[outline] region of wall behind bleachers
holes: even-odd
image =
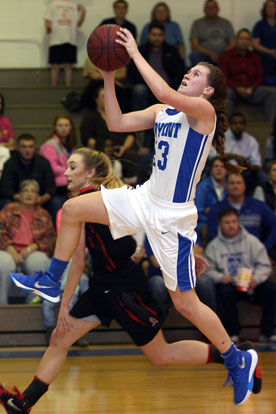
[[[44,14],[50,0],[0,0],[1,8],[0,43],[0,68],[36,68],[45,67],[47,63],[47,37],[44,30]],[[220,8],[220,16],[230,19],[236,31],[242,27],[247,27],[251,30],[255,22],[260,19],[260,9],[264,0],[219,0]],[[112,6],[113,0],[81,0],[77,2],[82,4],[88,9],[85,21],[79,32],[79,47],[78,66],[82,67],[86,58],[86,41],[89,34],[99,23],[102,19],[113,15]],[[202,16],[203,0],[168,0],[167,2],[172,12],[172,19],[177,21],[181,26],[185,39],[186,48],[189,53],[189,35],[192,22],[197,18]],[[128,0],[129,8],[128,19],[136,23],[139,35],[145,22],[149,22],[151,9],[158,0]]]

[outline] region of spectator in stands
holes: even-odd
[[[261,10],[262,20],[258,21],[255,25],[252,32],[252,45],[257,52],[260,56],[262,61],[264,72],[264,84],[271,85],[276,85],[276,0],[266,0],[263,4],[263,6]]]
[[[123,159],[123,178],[129,180],[129,183],[135,183],[137,179],[137,167],[139,160],[135,140],[135,135],[132,133],[122,133],[112,132],[108,130],[106,122],[104,99],[104,87],[99,87],[95,93],[96,109],[87,112],[84,116],[81,121],[80,129],[81,141],[83,145],[90,148],[99,150],[102,149],[107,138],[111,138],[114,145],[114,156],[122,161]]]
[[[246,184],[247,194],[251,196],[256,186],[266,181],[266,175],[262,169],[262,162],[259,144],[256,138],[246,132],[246,119],[245,115],[239,112],[235,112],[231,114],[229,121],[230,128],[225,132],[225,157],[233,163],[246,168],[243,174]]]
[[[14,150],[14,134],[12,126],[10,119],[4,116],[5,106],[5,101],[4,97],[1,93],[0,96],[0,144],[10,150]]]
[[[226,112],[229,118],[235,106],[241,102],[245,102],[249,104],[253,104],[262,105],[264,109],[264,122],[273,122],[276,110],[276,92],[274,88],[262,85],[264,79],[262,63],[258,54],[249,49],[251,42],[251,36],[249,30],[244,28],[238,31],[236,39],[236,46],[222,54],[219,59],[218,65],[225,75],[227,80],[228,90],[228,96]]]
[[[147,43],[148,39],[149,29],[151,23],[156,22],[160,23],[164,27],[165,35],[165,39],[166,43],[175,47],[178,51],[181,58],[185,62],[185,47],[182,32],[179,24],[171,20],[171,13],[168,5],[164,2],[158,2],[153,8],[151,12],[151,22],[146,24],[143,28],[141,37],[140,42],[141,45]]]
[[[129,30],[132,34],[135,39],[136,39],[137,34],[136,27],[134,24],[127,20],[125,18],[127,14],[128,10],[128,5],[127,1],[123,0],[115,0],[113,4],[114,15],[116,15],[114,17],[105,19],[100,23],[100,25],[107,24],[116,24],[120,26]]]
[[[263,242],[271,259],[275,260],[274,256],[276,241],[276,217],[271,209],[265,203],[245,195],[246,187],[244,179],[242,175],[237,173],[229,173],[226,182],[227,198],[211,207],[207,219],[207,235],[209,241],[214,239],[217,235],[218,230],[219,214],[222,209],[227,208],[233,208],[238,212],[240,224],[244,226],[247,231],[257,237],[261,241]]]
[[[101,73],[95,65],[88,58],[85,63],[83,71],[83,77],[89,79],[89,83],[83,92],[80,99],[80,108],[87,107],[91,109],[95,109],[95,93],[98,88],[103,86],[103,77]],[[121,108],[123,112],[128,112],[131,105],[131,89],[129,84],[127,80],[127,70],[125,66],[115,71],[115,85],[116,93]]]
[[[53,172],[49,161],[36,153],[36,139],[30,134],[25,133],[18,136],[16,150],[11,153],[11,158],[5,162],[0,183],[0,192],[2,200],[2,207],[8,203],[19,200],[19,188],[22,181],[26,179],[36,179],[39,185],[40,191],[37,203],[41,205],[48,209],[48,208],[56,190]]]
[[[225,179],[227,172],[224,164],[220,157],[217,156],[212,159],[208,176],[199,183],[196,189],[195,200],[195,204],[197,208],[198,216],[197,228],[196,229],[198,236],[198,242],[201,246],[201,242],[202,236],[205,240],[205,237],[201,234],[204,230],[206,233],[207,216],[209,212],[211,206],[224,199],[227,195],[225,187]]]
[[[235,34],[231,22],[224,18],[219,17],[219,6],[216,0],[206,0],[204,4],[204,12],[205,16],[194,21],[191,30],[190,39],[192,50],[190,57],[192,66],[196,65],[201,61],[206,61],[213,64],[217,64],[219,56],[225,51],[231,49],[235,44]]]
[[[183,60],[179,56],[177,50],[172,46],[166,43],[165,38],[165,34],[163,25],[157,22],[152,22],[149,27],[148,38],[147,42],[139,47],[139,50],[143,56],[157,72],[172,87],[177,89],[182,79],[184,68]],[[132,110],[141,110],[156,102],[156,100],[152,94],[132,61],[131,61],[128,68],[128,77],[133,85],[132,102]]]
[[[56,86],[58,82],[59,72],[62,65],[65,73],[65,86],[71,86],[72,80],[72,65],[77,62],[77,28],[82,25],[84,20],[86,11],[83,5],[77,4],[73,1],[69,0],[52,0],[45,14],[45,23],[46,33],[50,33],[49,61],[51,68],[51,86]]]
[[[39,186],[36,180],[30,179],[21,181],[17,201],[7,205],[0,211],[0,260],[1,264],[0,269],[0,304],[7,304],[10,284],[9,273],[21,269],[18,271],[26,271],[27,274],[36,272],[42,268],[46,270],[49,264],[48,251],[48,246],[51,238],[55,236],[53,224],[48,212],[39,206]]]
[[[119,160],[115,158],[114,153],[114,147],[113,140],[110,138],[106,138],[104,142],[103,141],[103,146],[98,150],[104,152],[109,158],[111,161],[112,166],[115,177],[122,179],[123,177],[123,169],[122,164]]]
[[[273,126],[273,130],[269,136],[267,138],[265,146],[264,163],[266,167],[267,167],[269,163],[275,159],[276,159],[276,116],[274,119]]]
[[[268,279],[271,273],[271,265],[265,247],[256,237],[249,233],[240,225],[237,212],[233,209],[228,209],[220,210],[219,219],[219,231],[218,236],[209,243],[205,251],[205,256],[210,264],[205,273],[208,276],[216,283],[220,308],[222,312],[222,318],[225,327],[234,342],[239,342],[239,336],[241,329],[238,316],[237,303],[238,300],[245,300],[262,307],[262,317],[260,325],[260,335],[258,340],[262,342],[276,342],[276,336],[274,333],[274,324],[276,312],[276,284],[272,281]],[[247,268],[252,269],[252,274],[248,292],[237,291],[236,286],[238,269]]]
[[[75,128],[72,119],[68,115],[60,114],[54,119],[53,126],[53,130],[50,136],[40,148],[40,154],[47,159],[50,163],[54,174],[56,187],[56,196],[52,201],[51,210],[51,214],[54,220],[57,212],[62,206],[67,199],[67,181],[64,175],[67,165],[67,161],[71,154],[77,143]]]
[[[268,168],[268,180],[261,185],[256,187],[253,197],[261,201],[266,203],[272,210],[276,215],[276,160],[273,160],[269,163]]]

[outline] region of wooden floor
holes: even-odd
[[[263,389],[260,395],[252,395],[248,401],[242,406],[235,406],[232,401],[233,395],[233,389],[229,387],[223,388],[222,385],[226,378],[226,371],[222,366],[214,365],[182,367],[178,366],[162,368],[152,367],[143,355],[125,356],[94,356],[88,357],[80,356],[68,358],[63,370],[47,392],[32,410],[32,414],[191,414],[272,414],[276,413],[276,352],[260,352],[259,356],[263,377]],[[0,363],[0,381],[5,384],[17,385],[22,391],[32,378],[40,358],[1,358]],[[5,410],[0,406],[0,414]]]

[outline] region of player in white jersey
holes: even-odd
[[[140,73],[155,96],[162,104],[154,105],[144,110],[125,114],[121,112],[115,93],[114,72],[103,72],[105,92],[105,104],[107,124],[110,130],[125,132],[143,130],[155,127],[155,150],[153,172],[149,180],[137,189],[124,188],[98,191],[69,200],[64,204],[61,223],[54,254],[48,271],[30,278],[25,275],[12,274],[12,279],[18,286],[35,291],[36,293],[53,301],[59,300],[59,280],[78,243],[83,222],[91,222],[109,225],[114,239],[143,230],[147,235],[154,253],[159,262],[175,308],[204,334],[222,354],[229,372],[229,377],[234,385],[234,402],[239,405],[246,401],[251,394],[258,357],[255,351],[239,351],[232,342],[215,313],[209,308],[200,302],[195,292],[195,264],[193,249],[196,238],[195,229],[197,221],[197,212],[193,201],[196,185],[200,178],[212,141],[220,155],[223,155],[223,145],[225,126],[224,106],[227,93],[226,81],[221,71],[213,65],[201,63],[191,69],[184,77],[177,91],[173,90],[151,67],[139,53],[135,40],[127,29],[120,29],[117,42],[125,46]]]

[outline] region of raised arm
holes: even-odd
[[[213,122],[215,118],[214,109],[207,99],[203,99],[202,97],[196,97],[186,96],[171,88],[163,79],[148,63],[139,52],[137,45],[132,35],[127,29],[121,28],[118,32],[119,39],[116,39],[116,42],[124,46],[126,49],[129,55],[133,60],[137,68],[150,89],[157,99],[164,104],[172,106],[175,108],[200,121],[210,122],[210,116]]]
[[[110,131],[125,132],[131,132],[153,128],[156,114],[164,106],[160,105],[154,105],[146,109],[141,111],[131,112],[126,114],[122,114],[121,110],[116,97],[114,79],[114,72],[102,72],[104,78],[105,100],[105,107],[106,119],[107,125]]]

